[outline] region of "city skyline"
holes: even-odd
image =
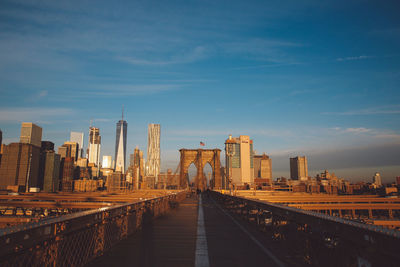
[[[57,3],[53,1],[4,1],[1,5],[0,59],[3,63],[0,69],[1,92],[0,124],[5,144],[18,141],[21,121],[30,121],[43,127],[43,140],[51,140],[58,147],[68,140],[71,131],[88,133],[89,120],[93,119],[96,127],[100,128],[102,139],[101,155],[114,155],[115,121],[119,120],[119,109],[122,103],[127,107],[126,117],[132,128],[128,134],[127,153],[131,153],[137,144],[145,152],[147,144],[147,124],[156,121],[163,126],[161,148],[162,170],[175,169],[179,162],[179,148],[197,148],[200,141],[206,142],[206,147],[223,149],[223,142],[229,136],[249,135],[254,141],[256,153],[271,155],[274,178],[281,176],[289,177],[289,157],[306,154],[311,177],[325,168],[341,177],[353,180],[371,178],[375,172],[380,172],[384,183],[399,175],[400,140],[399,69],[400,22],[397,12],[399,5],[397,1],[388,1],[383,5],[374,2],[342,1],[307,2],[291,1],[285,3],[257,1],[246,3],[231,1],[230,5],[217,1],[200,4],[192,1],[160,3],[156,1],[108,4],[101,1],[94,7],[88,3]]]

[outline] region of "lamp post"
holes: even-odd
[[[235,154],[234,144],[232,144],[228,143],[227,146],[226,150],[226,154],[228,157],[228,180],[230,192],[231,196],[232,194],[232,187],[233,187],[231,171],[232,167],[232,158]]]

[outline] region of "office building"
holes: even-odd
[[[157,184],[157,178],[160,173],[160,133],[161,135],[160,128],[160,124],[149,124],[148,127],[148,138],[147,159],[146,172],[146,176],[153,176],[155,177],[155,181]]]
[[[88,159],[84,158],[80,158],[76,161],[76,165],[81,168],[87,168],[88,166]]]
[[[32,144],[22,143],[11,143],[3,147],[3,153],[2,162],[0,168],[0,189],[7,189],[7,186],[21,186],[26,188],[26,186],[31,187],[38,187],[39,164],[40,158],[40,145],[38,146]]]
[[[91,127],[90,126],[89,138],[89,142],[88,155],[89,163],[93,163],[97,168],[99,165],[100,155],[101,137],[99,132],[99,128]]]
[[[75,163],[79,157],[80,150],[79,145],[78,143],[74,142],[67,142],[69,141],[65,142],[64,143],[62,146],[67,148],[65,156],[63,150],[59,151],[63,153],[63,157],[68,157],[72,158]],[[59,154],[61,155],[60,152]]]
[[[381,173],[376,172],[373,178],[373,184],[377,187],[382,187],[382,180],[380,174]]]
[[[62,187],[62,191],[67,192],[72,192],[73,190],[74,170],[74,159],[70,157],[66,157],[62,162],[63,164],[61,174]]]
[[[122,119],[116,123],[116,133],[115,154],[115,171],[120,171],[123,175],[125,172],[126,153],[127,131],[127,123],[123,118],[123,112],[122,115]]]
[[[82,132],[71,132],[70,135],[70,142],[74,142],[78,144],[79,146],[78,158],[83,158],[84,156],[84,133]]]
[[[59,191],[59,181],[61,161],[61,156],[54,151],[54,143],[50,141],[42,141],[41,144],[39,169],[39,173],[38,186],[45,192],[55,192]]]
[[[42,129],[42,128],[32,123],[23,122],[21,126],[20,144],[21,143],[31,144],[40,148],[41,147]]]
[[[255,155],[253,160],[254,162],[254,178],[262,179],[266,179],[270,180],[267,182],[271,182],[272,178],[272,166],[270,157],[265,154],[261,155]]]
[[[227,178],[230,179],[232,184],[236,186],[245,184],[250,185],[254,183],[254,160],[253,142],[249,136],[244,135],[234,138],[230,135],[228,139],[225,142],[226,165],[227,171]]]
[[[303,181],[308,180],[308,171],[307,158],[304,156],[297,157],[291,158],[290,159],[290,171],[291,179],[294,180],[301,180]]]
[[[102,164],[102,168],[109,169],[113,168],[112,167],[112,157],[110,156],[103,156]]]
[[[43,191],[46,192],[55,192],[59,191],[59,185],[60,163],[60,155],[56,154],[55,151],[47,151],[45,152],[44,153],[44,158],[45,162],[44,166],[43,185]]]
[[[128,170],[130,172],[130,176],[132,179],[131,183],[133,183],[135,189],[138,189],[143,181],[144,173],[144,164],[143,151],[142,151],[137,147],[134,149],[134,153],[130,155],[130,164]]]

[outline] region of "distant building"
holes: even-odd
[[[88,155],[89,163],[94,163],[97,167],[99,166],[100,156],[101,138],[99,130],[99,128],[92,127],[90,128],[89,137],[89,142]]]
[[[111,169],[112,165],[112,157],[110,156],[103,156],[102,163],[102,168],[104,168]]]
[[[254,159],[253,142],[249,136],[244,135],[234,138],[230,135],[228,139],[225,142],[226,166],[227,174],[227,178],[231,178],[233,185],[242,185],[247,184],[249,185],[254,183]]]
[[[67,147],[66,157],[74,158],[73,159],[75,163],[79,157],[80,152],[79,145],[78,143],[74,142],[67,142],[69,141],[63,143],[62,147]]]
[[[59,181],[61,160],[61,156],[55,153],[54,148],[54,143],[50,141],[42,141],[41,144],[40,156],[39,171],[38,186],[45,192],[55,192],[59,191]]]
[[[7,186],[19,186],[38,187],[39,164],[40,156],[40,145],[38,146],[32,144],[22,143],[11,143],[3,147],[4,151],[3,150],[2,162],[0,168],[0,189],[7,189]]]
[[[157,183],[158,176],[160,173],[160,135],[161,133],[160,128],[160,124],[149,124],[148,127],[148,138],[147,159],[146,172],[146,176],[151,176],[155,177],[155,183]]]
[[[55,192],[59,191],[59,185],[60,163],[60,155],[57,154],[53,151],[46,151],[44,157],[45,159],[43,183],[43,191],[46,192]]]
[[[58,147],[58,151],[57,152],[61,157],[62,159],[67,157],[68,153],[68,147],[60,146],[62,147]]]
[[[73,190],[74,169],[74,159],[70,157],[66,157],[63,161],[61,180],[62,180],[62,191],[67,192],[72,192]]]
[[[87,168],[88,166],[88,159],[86,158],[78,158],[77,162],[76,160],[76,165],[80,167],[81,168]]]
[[[303,180],[303,181],[308,179],[308,173],[307,158],[304,156],[299,156],[301,157],[290,158],[290,169],[291,179],[294,180]]]
[[[397,176],[396,179],[396,184],[399,185],[400,185],[400,176]]]
[[[108,191],[117,191],[121,189],[121,185],[123,176],[121,172],[114,172],[107,176],[106,184],[107,190]]]
[[[130,164],[128,170],[129,173],[130,171],[130,176],[132,180],[133,181],[129,181],[133,184],[134,189],[139,189],[142,182],[143,182],[144,172],[144,164],[143,151],[141,151],[137,146],[134,150],[134,153],[130,155]]]
[[[180,174],[178,173],[174,174],[170,168],[169,170],[168,168],[167,173],[160,173],[159,178],[159,184],[165,189],[178,189],[179,185],[179,180]]]
[[[381,173],[376,172],[373,178],[373,184],[377,187],[382,187],[382,180],[380,174]]]
[[[265,154],[261,155],[254,155],[254,160],[253,158],[254,164],[254,178],[264,179],[268,179],[270,183],[272,180],[272,166],[270,157]]]
[[[123,112],[122,114],[122,118],[121,120],[117,122],[116,129],[116,134],[115,155],[115,171],[119,171],[123,174],[125,173],[126,157],[126,153],[127,131],[127,123],[123,118]]]
[[[42,128],[32,123],[28,122],[23,122],[21,126],[20,144],[21,143],[31,144],[41,148]]]
[[[78,143],[79,147],[78,159],[79,158],[83,158],[84,156],[84,133],[82,132],[71,132],[70,135],[70,142],[73,142]]]

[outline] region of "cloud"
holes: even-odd
[[[305,45],[299,43],[282,40],[271,39],[263,38],[253,38],[255,39],[240,40],[236,41],[232,40],[225,42],[219,44],[219,48],[225,53],[229,55],[233,54],[236,56],[240,55],[242,57],[260,61],[266,61],[276,63],[275,65],[262,65],[246,67],[238,67],[241,68],[252,68],[269,67],[300,64],[286,52],[287,49],[301,47]]]
[[[48,119],[55,118],[59,119],[60,117],[73,115],[75,112],[74,110],[65,108],[0,108],[0,122],[9,123],[17,122],[19,123],[24,121],[41,122],[45,124],[49,123]]]
[[[182,64],[194,62],[202,59],[206,57],[206,48],[202,46],[198,46],[196,47],[190,51],[183,54],[175,55],[169,58],[171,59],[161,60],[157,60],[139,59],[131,57],[118,57],[116,58],[120,60],[131,64],[145,66],[160,66],[178,64]]]
[[[344,131],[344,132],[349,133],[356,133],[354,134],[365,133],[370,132],[373,130],[361,127],[358,128],[346,128]]]
[[[349,111],[339,112],[324,112],[320,114],[324,115],[341,115],[345,116],[360,115],[367,115],[388,114],[400,114],[400,105],[386,105],[388,106],[374,107],[363,109]]]
[[[376,57],[374,56],[368,56],[362,55],[360,56],[345,57],[343,58],[337,58],[336,61],[347,61],[360,60],[372,58]]]

